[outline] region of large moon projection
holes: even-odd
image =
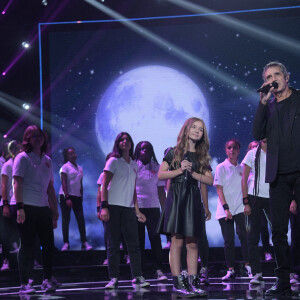
[[[183,124],[186,119],[194,116],[203,119],[209,131],[209,114],[205,99],[199,87],[186,75],[174,69],[168,67],[156,65],[150,65],[136,68],[123,74],[114,81],[107,89],[100,100],[97,111],[95,128],[99,145],[104,155],[107,155],[112,150],[115,138],[119,132],[124,131],[128,132],[132,137],[135,145],[140,141],[150,141],[153,145],[158,161],[162,161],[164,150],[168,147],[176,145],[177,136]]]

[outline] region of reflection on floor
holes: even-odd
[[[107,281],[91,282],[64,283],[64,285],[54,293],[50,294],[45,294],[40,291],[40,286],[35,286],[37,293],[33,295],[25,295],[19,296],[18,291],[19,287],[1,288],[0,291],[0,297],[4,299],[60,299],[99,299],[110,300],[125,299],[129,300],[138,299],[176,299],[176,295],[172,293],[172,281],[169,279],[168,281],[159,283],[155,280],[149,280],[152,285],[148,288],[132,288],[130,280],[122,280],[119,284],[119,288],[114,290],[105,290],[104,287]],[[265,285],[253,286],[249,285],[249,278],[244,278],[237,278],[229,283],[222,283],[220,278],[211,278],[211,282],[210,285],[204,288],[208,293],[207,299],[264,299],[264,290],[270,287],[272,282],[274,282],[274,278],[265,278]],[[293,289],[298,289],[298,286],[294,286]]]
[[[166,281],[160,282],[155,279],[155,268],[150,255],[145,261],[143,268],[143,274],[146,279],[152,285],[148,288],[133,288],[131,284],[131,275],[129,265],[122,261],[120,267],[120,278],[118,290],[105,290],[104,286],[107,284],[108,277],[107,266],[100,264],[105,258],[105,251],[68,251],[64,253],[58,251],[56,254],[53,273],[57,280],[63,283],[62,287],[52,294],[45,294],[39,290],[43,277],[42,268],[37,268],[34,272],[34,283],[37,293],[33,295],[19,296],[19,284],[18,271],[16,267],[16,255],[12,254],[11,259],[11,270],[0,272],[0,299],[80,299],[117,300],[150,299],[154,300],[165,299],[176,299],[176,295],[172,293],[172,278],[167,260],[168,252],[165,253],[165,262],[163,265],[163,271],[169,279]],[[246,276],[246,272],[242,263],[237,262],[235,268],[237,276],[234,280],[225,283],[221,281],[221,277],[226,274],[226,265],[222,257],[215,255],[209,259],[209,267],[210,285],[202,287],[209,293],[206,299],[264,299],[264,291],[270,287],[275,281],[274,273],[275,261],[267,262],[262,262],[263,271],[265,283],[259,286],[252,286],[249,284],[250,278]],[[300,289],[300,285],[296,285],[293,289]]]

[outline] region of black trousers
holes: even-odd
[[[290,249],[291,257],[291,272],[300,274],[300,209],[298,205],[297,210],[297,214],[295,215],[291,213],[290,214],[291,237],[291,245]]]
[[[248,238],[249,260],[253,275],[257,274],[262,272],[260,260],[259,248],[258,246],[260,238],[261,228],[261,221],[263,217],[266,219],[264,212],[264,210],[269,219],[269,198],[255,197],[252,195],[248,195],[249,201],[251,208],[251,214],[248,216],[249,220],[250,230],[248,233]]]
[[[87,241],[86,236],[85,221],[84,217],[82,201],[83,201],[82,197],[78,197],[69,195],[72,202],[72,207],[78,226],[81,239],[82,244],[83,243]],[[69,228],[71,209],[66,205],[66,201],[65,200],[64,195],[60,195],[60,204],[62,216],[62,230],[64,243],[69,243]]]
[[[156,270],[162,269],[162,263],[163,257],[160,234],[156,232],[157,225],[159,221],[160,215],[160,208],[140,208],[140,210],[146,217],[146,223],[137,222],[138,224],[139,241],[141,250],[142,262],[144,261],[145,238],[145,226],[147,229],[149,238],[151,246],[152,252],[153,257]]]
[[[108,222],[104,222],[106,232],[107,242],[108,266],[109,274],[110,278],[118,278],[119,276],[120,252],[121,234],[123,235],[127,248],[129,254],[132,277],[137,277],[142,275],[141,268],[141,256],[138,233],[138,229],[137,220],[134,208],[130,208],[122,206],[110,205],[109,208],[110,218]]]
[[[261,224],[260,235],[262,243],[263,251],[264,253],[269,252],[267,253],[272,253],[272,248],[270,245],[269,238],[270,240],[269,229],[269,225],[266,217],[264,213],[260,215],[262,216],[261,217],[260,224]],[[269,218],[269,215],[268,216]]]
[[[247,235],[245,225],[245,217],[243,213],[240,213],[233,216],[233,219],[229,220],[225,220],[225,218],[219,219],[219,223],[221,227],[222,234],[224,241],[224,247],[225,257],[226,263],[228,268],[234,268],[235,256],[235,243],[234,222],[236,225],[236,232],[241,243],[242,255],[245,262],[248,262],[248,254]]]
[[[3,259],[7,259],[9,258],[9,254],[13,240],[19,243],[19,236],[18,232],[16,219],[17,215],[17,212],[16,205],[11,205],[10,208],[10,217],[7,217],[3,216],[3,232],[2,237],[3,235],[2,248],[2,253]]]
[[[270,184],[270,215],[272,227],[272,238],[276,262],[277,266],[275,270],[276,276],[287,285],[289,285],[290,263],[290,255],[287,236],[289,219],[289,209],[292,198],[296,200],[298,205],[300,204],[300,171],[288,174],[279,174],[274,182]]]
[[[44,275],[44,279],[50,279],[52,276],[52,262],[54,246],[54,239],[52,219],[52,214],[49,207],[41,207],[26,205],[24,206],[25,214],[25,222],[22,224],[18,224],[18,228],[21,240],[21,244],[18,255],[18,261],[20,278],[21,284],[27,284],[29,278],[32,278],[35,247],[35,239],[37,234],[42,247],[42,262]]]

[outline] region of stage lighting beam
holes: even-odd
[[[254,88],[249,87],[245,87],[244,82],[232,78],[230,74],[227,73],[220,70],[216,70],[215,67],[203,60],[188,52],[154,33],[130,20],[115,11],[100,3],[94,0],[83,0],[85,1],[114,19],[120,22],[125,26],[131,29],[138,34],[149,40],[163,49],[178,57],[203,72],[203,71],[218,79],[222,82],[225,82],[231,86],[240,88],[243,93],[250,96],[254,96]]]
[[[266,42],[274,46],[297,55],[300,56],[300,43],[296,40],[267,29],[248,23],[244,21],[238,20],[228,15],[228,13],[237,13],[248,12],[246,11],[238,11],[226,12],[226,16],[223,12],[217,12],[205,7],[198,4],[193,3],[186,0],[167,0],[168,2],[178,6],[187,10],[198,14],[201,13],[205,17],[222,24],[236,31],[243,32],[243,33],[261,41]],[[263,11],[272,10],[287,9],[287,7],[282,8],[274,8],[251,10],[252,11]],[[300,6],[296,6],[295,9],[299,9]]]

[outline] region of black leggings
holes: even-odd
[[[28,279],[32,277],[36,234],[39,239],[42,247],[42,262],[44,274],[44,279],[51,279],[52,275],[52,262],[54,246],[54,239],[52,219],[52,214],[49,207],[41,207],[26,205],[24,206],[25,214],[25,222],[22,224],[18,224],[18,228],[21,240],[21,244],[18,255],[18,261],[20,278],[21,284],[28,284]]]
[[[72,202],[72,209],[73,209],[80,233],[81,241],[83,243],[87,241],[86,236],[85,222],[82,203],[82,197],[78,197],[69,195],[71,196],[69,196]],[[64,243],[69,243],[69,228],[71,209],[66,205],[66,201],[63,195],[60,195],[60,204],[62,216],[62,227],[63,237]]]

